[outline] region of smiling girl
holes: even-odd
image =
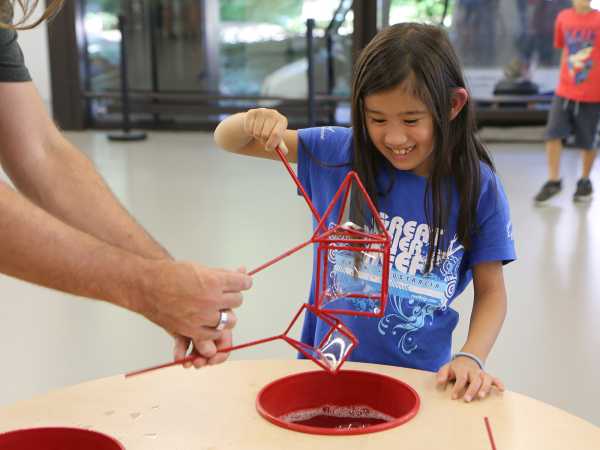
[[[350,360],[416,368],[437,372],[440,385],[455,381],[451,396],[469,401],[476,397],[485,397],[493,387],[503,390],[502,382],[484,370],[484,364],[500,330],[506,313],[506,297],[502,265],[516,259],[507,199],[488,153],[477,138],[468,94],[457,57],[444,31],[434,26],[405,23],[392,26],[380,32],[362,52],[355,66],[352,89],[352,128],[330,127],[288,130],[286,118],[275,110],[255,109],[228,117],[215,129],[215,139],[218,145],[234,153],[277,159],[272,150],[283,142],[288,150],[288,159],[298,163],[299,177],[321,216],[348,171],[355,169],[377,207],[392,240],[390,280],[403,280],[390,285],[387,306],[382,319],[345,317],[344,321],[361,342],[351,355]],[[474,298],[468,337],[460,351],[452,355],[452,333],[458,321],[458,314],[450,305],[472,280],[474,284]],[[304,323],[302,340],[311,345],[320,342],[328,328],[319,321],[307,316]],[[424,293],[423,285],[437,287]]]

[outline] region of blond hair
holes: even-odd
[[[52,0],[43,13],[38,19],[32,20],[32,17],[40,1],[41,0],[0,0],[0,28],[6,28],[18,30],[27,30],[35,27],[45,20],[53,17],[59,12],[64,0]],[[20,20],[16,23],[11,23],[14,15],[15,9],[19,10],[21,14]]]

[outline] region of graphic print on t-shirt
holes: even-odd
[[[429,274],[425,271],[428,253],[430,228],[428,224],[415,221],[408,221],[398,216],[390,218],[384,213],[380,214],[391,240],[388,303],[384,317],[378,322],[378,330],[380,334],[397,340],[396,349],[408,355],[420,345],[415,339],[414,333],[424,327],[433,323],[435,310],[444,310],[455,294],[459,268],[464,252],[463,246],[459,244],[456,236],[451,240],[446,250],[440,256],[441,262]],[[380,290],[381,276],[381,258],[364,258],[358,263],[351,254],[342,252],[330,252],[328,258],[332,268],[329,276],[333,278],[332,283],[339,292],[359,292],[367,294]],[[365,299],[354,299],[354,309],[364,311],[373,307]]]
[[[565,36],[566,47],[568,53],[567,57],[569,74],[573,79],[576,85],[585,82],[588,78],[589,74],[593,67],[592,53],[596,35],[594,31],[585,32],[577,29],[577,31],[566,31]]]

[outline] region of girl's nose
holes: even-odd
[[[393,147],[398,147],[406,144],[408,141],[406,134],[399,132],[395,132],[397,133],[390,133],[386,135],[384,141],[386,146]]]

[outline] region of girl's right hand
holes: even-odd
[[[278,145],[286,155],[288,152],[283,140],[284,134],[287,128],[288,122],[287,118],[274,109],[258,108],[248,110],[245,115],[243,123],[244,132],[257,141],[262,143],[266,151],[273,151]]]

